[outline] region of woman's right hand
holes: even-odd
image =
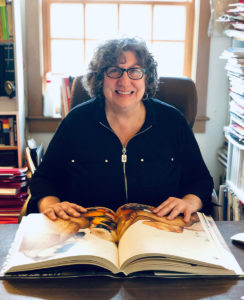
[[[57,218],[58,217],[62,219],[67,220],[71,217],[79,217],[80,213],[84,213],[87,212],[87,209],[77,204],[65,201],[64,202],[60,202],[59,198],[52,196],[48,196],[43,198],[39,201],[39,208],[40,212],[44,214],[52,220],[56,220]]]

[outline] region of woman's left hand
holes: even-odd
[[[166,216],[167,214],[167,219],[170,220],[174,219],[176,217],[180,214],[184,214],[184,220],[186,223],[190,221],[191,214],[201,209],[202,205],[202,202],[200,198],[195,195],[191,194],[188,194],[182,198],[170,197],[153,210],[153,212],[159,216]]]

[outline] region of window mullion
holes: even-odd
[[[87,6],[85,2],[83,5],[83,23],[84,21],[83,30],[83,40],[84,54],[83,61],[85,65],[86,59],[86,48],[87,50],[86,43],[86,8]]]

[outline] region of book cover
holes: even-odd
[[[25,166],[26,167],[19,168],[15,168],[9,167],[11,168],[5,167],[7,168],[3,167],[0,167],[0,176],[4,176],[9,175],[9,176],[16,175],[20,175],[20,176],[27,172],[28,168]]]
[[[165,217],[159,217],[152,213],[153,207],[134,203],[124,205],[118,209],[116,213],[107,208],[100,207],[90,208],[78,218],[71,217],[67,220],[59,219],[52,221],[42,214],[31,214],[23,218],[15,237],[15,239],[4,264],[1,269],[0,274],[2,278],[21,278],[60,277],[79,276],[91,266],[96,267],[96,270],[104,271],[111,276],[135,276],[139,273],[150,272],[155,275],[159,272],[161,277],[169,273],[173,276],[185,275],[222,276],[243,276],[243,272],[234,257],[221,238],[220,234],[214,226],[214,221],[200,213],[192,215],[191,220],[187,225],[180,216],[170,221]]]
[[[2,27],[3,37],[4,40],[8,40],[9,39],[8,22],[7,15],[6,4],[5,0],[1,0],[0,3],[0,9],[1,23]]]
[[[8,195],[16,195],[21,192],[21,188],[0,188],[0,195],[5,195],[3,196]]]
[[[8,24],[9,38],[13,38],[14,36],[13,20],[12,4],[12,2],[8,1],[6,3],[7,16]]]

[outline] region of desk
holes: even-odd
[[[65,299],[73,300],[78,299],[83,299],[87,300],[94,299],[104,300],[112,299],[120,300],[124,299],[128,300],[135,299],[143,300],[160,299],[182,299],[186,300],[197,299],[232,299],[239,300],[244,294],[244,279],[239,280],[226,278],[200,279],[172,279],[152,278],[116,279],[104,277],[87,277],[85,278],[63,279],[44,279],[40,280],[36,279],[7,281],[0,281],[0,299],[9,300],[22,299],[56,299],[60,300]],[[244,245],[232,244],[230,238],[233,234],[244,231],[244,222],[215,222],[242,268],[244,270]],[[18,225],[11,224],[0,225],[0,266],[2,264],[12,241]]]

